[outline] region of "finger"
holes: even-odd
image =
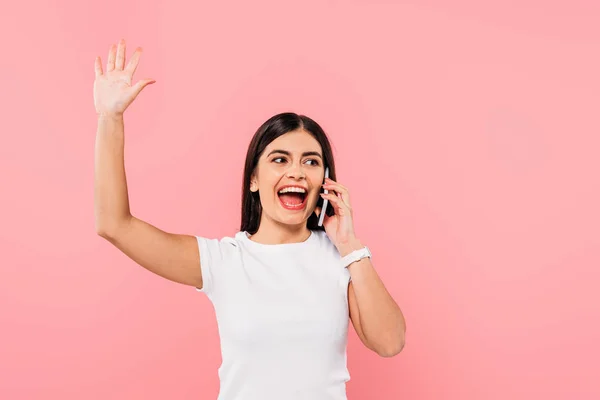
[[[116,49],[116,45],[112,44],[109,50],[109,52],[107,62],[107,72],[111,72],[115,69]]]
[[[341,185],[337,183],[328,183],[323,186],[325,189],[332,190],[342,195],[342,198],[347,205],[350,206],[350,197],[348,189]]]
[[[334,210],[334,214],[342,216],[347,214],[344,211],[342,202],[340,198],[336,195],[332,193],[328,193],[330,194],[321,194],[323,198],[327,198],[329,201]]]
[[[349,192],[348,188],[341,184],[329,178],[326,178],[326,184],[331,184],[335,185],[348,192]]]
[[[336,214],[341,215],[350,215],[351,211],[350,207],[344,202],[342,198],[334,194],[330,193],[328,194],[321,194],[322,197],[328,199],[334,208]]]
[[[337,194],[340,194],[344,202],[349,206],[350,206],[350,198],[347,189],[344,189],[338,186],[332,185],[325,185],[324,188],[333,191]]]
[[[142,47],[138,47],[131,56],[126,68],[126,69],[130,73],[132,77],[137,68],[142,51]]]
[[[118,70],[122,70],[124,69],[125,57],[126,49],[125,40],[121,39],[118,46],[116,56],[116,62],[115,69]]]
[[[134,95],[136,96],[148,85],[155,83],[156,81],[152,79],[144,79],[146,80],[141,80],[136,83],[133,87]]]
[[[95,76],[96,78],[102,75],[103,73],[102,68],[101,59],[98,55],[95,60]]]

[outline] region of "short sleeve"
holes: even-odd
[[[200,264],[203,287],[201,288],[196,288],[196,290],[210,296],[213,291],[224,262],[225,256],[225,251],[224,246],[232,246],[223,240],[215,239],[211,239],[199,236],[196,236],[200,258]]]
[[[340,283],[343,289],[346,290],[348,289],[348,286],[351,280],[351,278],[350,271],[346,268],[342,266],[341,265],[341,270]]]

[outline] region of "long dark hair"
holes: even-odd
[[[248,147],[245,163],[242,188],[241,226],[239,231],[246,231],[251,234],[256,233],[260,224],[262,209],[258,192],[250,192],[251,177],[265,148],[275,139],[289,132],[301,129],[306,131],[314,137],[320,144],[323,154],[324,167],[329,167],[329,177],[335,181],[336,177],[334,158],[329,140],[323,129],[311,118],[291,112],[286,112],[275,115],[263,123],[255,133]],[[313,211],[307,222],[307,228],[311,230],[325,230],[318,226],[318,218]],[[317,207],[321,207],[324,199],[319,196]],[[333,215],[333,209],[328,206],[326,215]]]

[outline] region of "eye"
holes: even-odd
[[[285,161],[287,161],[286,158],[282,157],[279,157],[272,159],[272,162],[280,164]],[[312,164],[310,165],[316,166],[320,165],[318,160],[316,159],[309,159],[305,161],[308,162],[312,162]],[[284,160],[281,162],[277,161],[279,160]]]

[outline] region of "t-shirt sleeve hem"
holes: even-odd
[[[350,271],[346,268],[342,266],[341,268],[342,268],[340,279],[340,283],[343,288],[347,290],[347,287],[352,279],[351,278]]]
[[[202,288],[195,287],[196,291],[204,293],[209,294],[212,288],[211,267],[210,253],[205,238],[196,235],[198,246],[200,263],[197,267],[201,269],[202,283]]]

